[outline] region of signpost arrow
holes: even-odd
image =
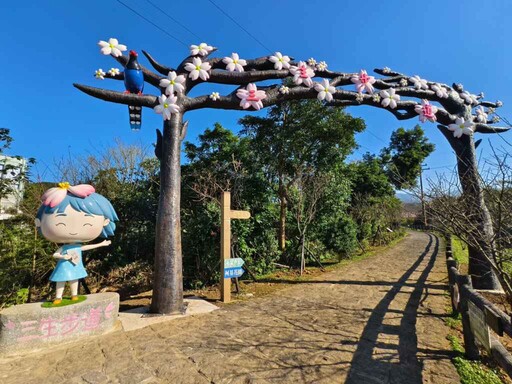
[[[239,267],[234,267],[236,268],[225,268],[224,271],[224,278],[226,279],[237,278],[243,275],[244,271],[243,268]]]
[[[225,269],[234,268],[238,268],[243,266],[244,264],[244,260],[240,258],[231,258],[229,259],[225,259],[224,262],[224,267]]]
[[[249,219],[250,217],[250,213],[249,211],[245,211],[231,210],[230,215],[232,220],[233,219]]]

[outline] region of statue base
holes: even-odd
[[[119,294],[109,292],[89,295],[86,300],[72,305],[46,308],[42,307],[40,302],[13,306],[0,311],[0,355],[9,355],[20,352],[28,352],[47,347],[106,333],[114,329],[118,318],[119,306]]]

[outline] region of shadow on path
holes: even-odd
[[[418,350],[416,328],[416,320],[419,305],[426,297],[422,298],[422,293],[425,289],[428,296],[428,288],[425,283],[429,274],[433,267],[438,253],[439,241],[436,236],[429,234],[429,241],[425,249],[414,263],[391,288],[377,306],[373,309],[361,336],[354,354],[346,383],[351,384],[369,383],[394,382],[413,384],[422,383],[422,365],[417,356]],[[410,286],[414,287],[407,302],[399,325],[389,325],[384,323],[386,314],[397,312],[389,307],[402,289]],[[411,278],[412,274],[418,270],[422,263],[428,257],[427,264],[417,279]],[[398,337],[398,343],[385,343],[379,342],[379,335],[389,338]],[[407,284],[410,279],[415,282]],[[398,354],[398,362],[395,361]],[[400,293],[410,293],[404,291]]]

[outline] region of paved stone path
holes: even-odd
[[[436,236],[414,232],[392,249],[324,275],[317,280],[299,283],[266,297],[228,306],[209,314],[162,323],[131,332],[119,332],[78,344],[72,344],[20,359],[0,360],[0,383],[149,383],[349,383],[353,384],[392,383],[459,383],[458,376],[450,361],[451,354],[446,335],[448,331],[443,321],[448,299],[444,294],[446,279],[444,255],[439,252],[440,244]]]

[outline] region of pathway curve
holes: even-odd
[[[292,284],[288,288],[266,297],[228,306],[209,314],[162,323],[131,332],[119,332],[79,344],[74,344],[20,359],[0,361],[0,382],[4,384],[19,383],[195,383],[348,383],[352,384],[393,383],[459,383],[458,375],[450,361],[452,356],[446,336],[448,331],[443,321],[448,303],[446,295],[446,269],[438,237],[414,231],[396,246],[376,255],[323,275],[317,280]]]

